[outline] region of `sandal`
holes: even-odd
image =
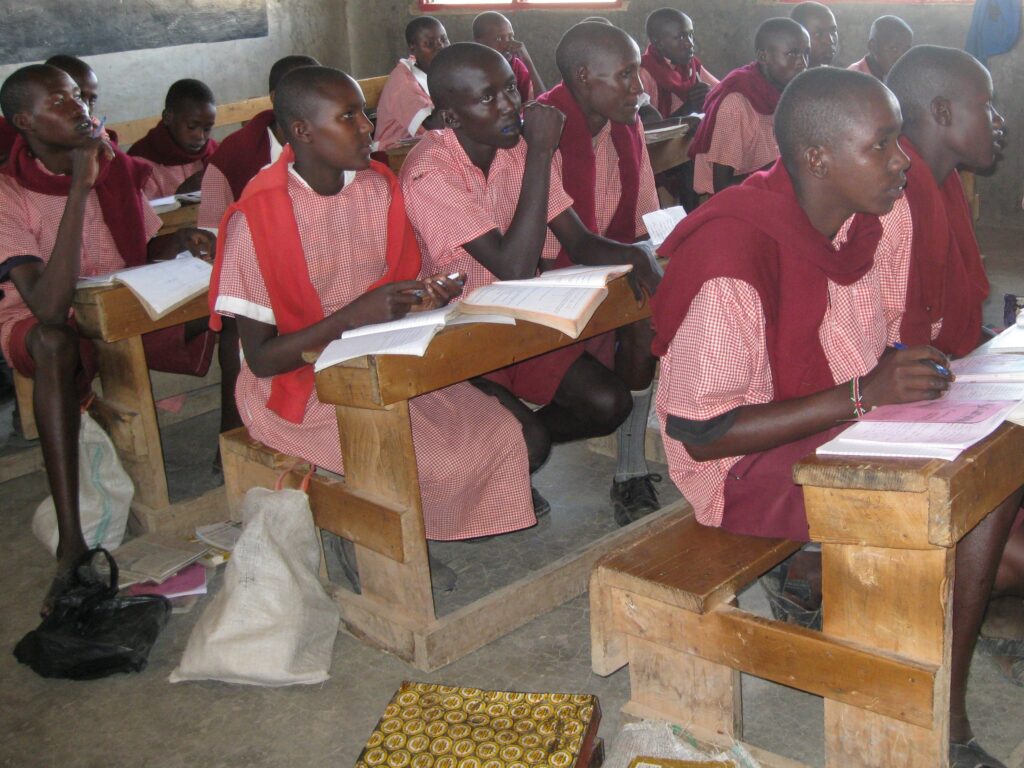
[[[1005,764],[988,754],[980,745],[973,736],[968,742],[962,743],[950,742],[949,761],[949,768],[1008,768]]]

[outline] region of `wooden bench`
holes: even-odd
[[[743,737],[738,673],[744,672],[824,697],[826,765],[836,768],[894,765],[930,768],[947,766],[951,607],[956,542],[1019,485],[1024,474],[1024,428],[1006,425],[954,461],[808,458],[796,466],[793,476],[803,486],[812,540],[822,542],[824,610],[822,633],[747,614],[729,604],[736,591],[796,549],[796,544],[737,536],[700,527],[690,518],[678,518],[648,529],[643,539],[599,562],[591,579],[592,658],[594,671],[604,676],[629,663],[631,694],[626,713],[678,722],[704,741],[726,745]],[[757,758],[771,766],[783,758],[758,751]]]

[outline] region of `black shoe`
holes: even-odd
[[[541,494],[535,487],[531,486],[531,492],[533,508],[536,518],[539,519],[548,515],[551,509],[551,504]]]
[[[615,521],[620,526],[625,526],[659,509],[660,505],[653,483],[663,480],[659,474],[648,474],[643,476],[628,479],[624,481],[613,481],[610,493],[610,497],[613,503]]]

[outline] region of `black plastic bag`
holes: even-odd
[[[85,554],[73,574],[74,583],[57,601],[53,610],[38,627],[24,636],[14,649],[14,656],[43,677],[78,679],[93,679],[123,672],[136,672],[144,669],[151,649],[171,613],[170,601],[161,596],[118,597],[118,568],[111,555],[105,549],[97,548]],[[96,566],[97,555],[105,557],[106,568]]]

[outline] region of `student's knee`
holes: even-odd
[[[531,418],[521,419],[523,435],[527,450],[529,469],[531,474],[537,471],[547,460],[551,452],[552,444],[550,433],[539,418],[531,414]]]
[[[595,412],[594,424],[601,434],[609,434],[615,431],[625,420],[629,415],[633,407],[633,403],[629,388],[617,377],[611,374],[601,386],[596,386],[592,389],[591,398],[592,406]]]
[[[46,325],[40,324],[35,326],[29,334],[26,341],[28,350],[34,361],[38,372],[43,374],[54,372],[62,375],[73,376],[79,364],[79,337],[77,332],[68,325]]]
[[[629,389],[619,377],[588,355],[584,355],[568,371],[556,396],[562,406],[572,410],[591,427],[592,435],[605,435],[614,432],[628,416],[632,407],[632,398]]]

